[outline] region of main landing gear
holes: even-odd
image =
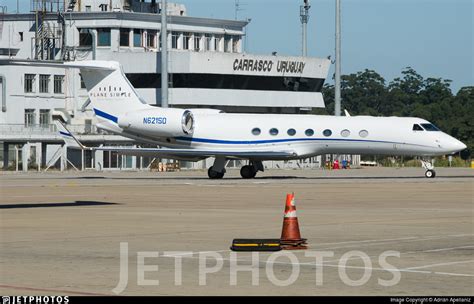
[[[422,167],[426,169],[425,176],[425,177],[429,178],[433,178],[436,176],[436,172],[435,172],[433,164],[429,161],[425,160],[421,160],[422,166]]]
[[[213,165],[208,170],[208,177],[211,179],[222,179],[226,172],[225,167],[227,163],[227,159],[219,157],[215,161]],[[250,161],[248,165],[243,166],[240,171],[241,177],[245,179],[250,179],[255,177],[258,171],[264,171],[263,165],[261,161]]]
[[[214,162],[213,166],[211,166],[208,170],[208,177],[211,179],[222,179],[224,176],[226,171],[225,168],[227,161],[226,159],[221,157],[217,157]]]
[[[247,179],[255,178],[256,175],[258,171],[264,171],[264,169],[263,165],[261,161],[251,161],[250,160],[249,165],[246,165],[241,168],[240,173],[242,178]]]

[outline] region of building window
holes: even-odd
[[[142,44],[142,40],[143,30],[135,29],[134,28],[133,39],[133,46],[135,47],[139,47],[143,46]]]
[[[156,44],[157,32],[155,31],[149,31],[151,30],[147,31],[147,44],[146,44],[148,48],[152,48],[154,49],[156,48]]]
[[[350,135],[350,131],[346,129],[345,129],[341,131],[341,136],[344,137],[348,137]]]
[[[85,7],[85,11],[87,12],[91,12],[91,6],[90,5],[86,5]]]
[[[238,36],[234,36],[233,38],[232,45],[232,52],[237,53],[239,52],[239,44],[240,40]]]
[[[189,33],[184,33],[183,36],[183,49],[188,50],[189,48],[190,43],[191,39],[191,34]]]
[[[290,136],[294,136],[296,134],[296,130],[292,128],[287,130],[287,134]]]
[[[130,46],[130,29],[120,29],[120,46],[122,46],[126,47]]]
[[[204,50],[207,51],[211,50],[211,44],[212,36],[209,34],[205,34],[204,39]]]
[[[50,110],[48,109],[40,109],[39,122],[40,126],[44,128],[48,127],[50,123]]]
[[[363,138],[367,137],[368,135],[368,131],[366,130],[362,130],[359,132],[359,136]]]
[[[20,40],[21,41],[23,41],[24,37],[24,36],[23,32],[19,32]]]
[[[62,75],[54,75],[54,93],[56,94],[60,94],[64,93],[63,90],[64,76]]]
[[[261,133],[261,132],[260,128],[255,128],[253,129],[252,130],[252,134],[257,136],[258,135],[262,134]]]
[[[201,45],[201,36],[197,34],[195,34],[194,37],[194,50],[196,51],[200,51]]]
[[[42,93],[48,93],[49,91],[49,89],[50,75],[40,75],[39,78],[39,92]]]
[[[24,79],[24,92],[27,93],[31,93],[35,92],[35,74],[25,74]]]
[[[224,38],[224,51],[226,52],[230,52],[232,51],[231,47],[232,49],[232,36],[228,35],[225,35]]]
[[[279,132],[277,128],[271,128],[269,131],[270,135],[274,136],[278,135]]]
[[[221,38],[223,38],[219,35],[215,35],[214,42],[214,50],[216,51],[220,51],[220,46],[219,48]]]
[[[178,49],[178,45],[179,37],[180,34],[177,32],[172,32],[172,49]]]
[[[327,137],[328,137],[332,135],[332,131],[328,129],[327,129],[323,131],[323,135]]]
[[[111,30],[106,28],[98,28],[97,31],[98,42],[97,43],[98,46],[110,46],[111,44]]]
[[[86,89],[86,87],[85,83],[81,74],[79,74],[80,78],[80,88],[82,89]]]
[[[312,129],[309,129],[305,130],[305,135],[308,136],[313,136],[314,134],[314,130]]]
[[[35,123],[35,110],[33,109],[25,109],[24,122],[25,127],[29,127],[34,125]]]
[[[91,47],[92,45],[92,36],[89,29],[80,29],[79,36],[79,46],[86,47]]]

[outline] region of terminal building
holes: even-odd
[[[278,54],[258,55],[245,52],[245,34],[248,21],[190,17],[184,4],[167,3],[168,24],[167,29],[169,83],[169,107],[192,108],[214,108],[229,112],[276,113],[306,113],[314,108],[325,107],[321,91],[330,66],[330,59],[324,58],[283,56]],[[157,106],[161,105],[161,5],[154,0],[70,0],[66,2],[53,0],[31,0],[29,13],[9,14],[7,7],[0,7],[0,58],[61,61],[80,60],[115,60],[121,63],[129,80],[146,102]],[[89,146],[138,145],[129,139],[105,133],[95,128],[95,118],[78,70],[43,67],[0,66],[0,142],[3,146],[2,160],[4,169],[23,170],[73,166],[79,170],[136,169],[149,167],[151,159],[118,155],[113,152],[67,151],[56,132],[52,119],[61,119]],[[190,164],[184,166],[202,168],[207,164]]]

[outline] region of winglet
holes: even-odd
[[[345,116],[351,116],[349,112],[345,109],[344,110]]]
[[[83,149],[81,150],[88,149],[88,148],[82,145],[78,140],[66,127],[63,123],[56,119],[55,124],[57,127],[59,133],[68,147],[68,148],[77,149]]]

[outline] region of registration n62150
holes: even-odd
[[[143,120],[143,124],[148,125],[162,125],[166,124],[167,120],[166,117],[144,117]]]

